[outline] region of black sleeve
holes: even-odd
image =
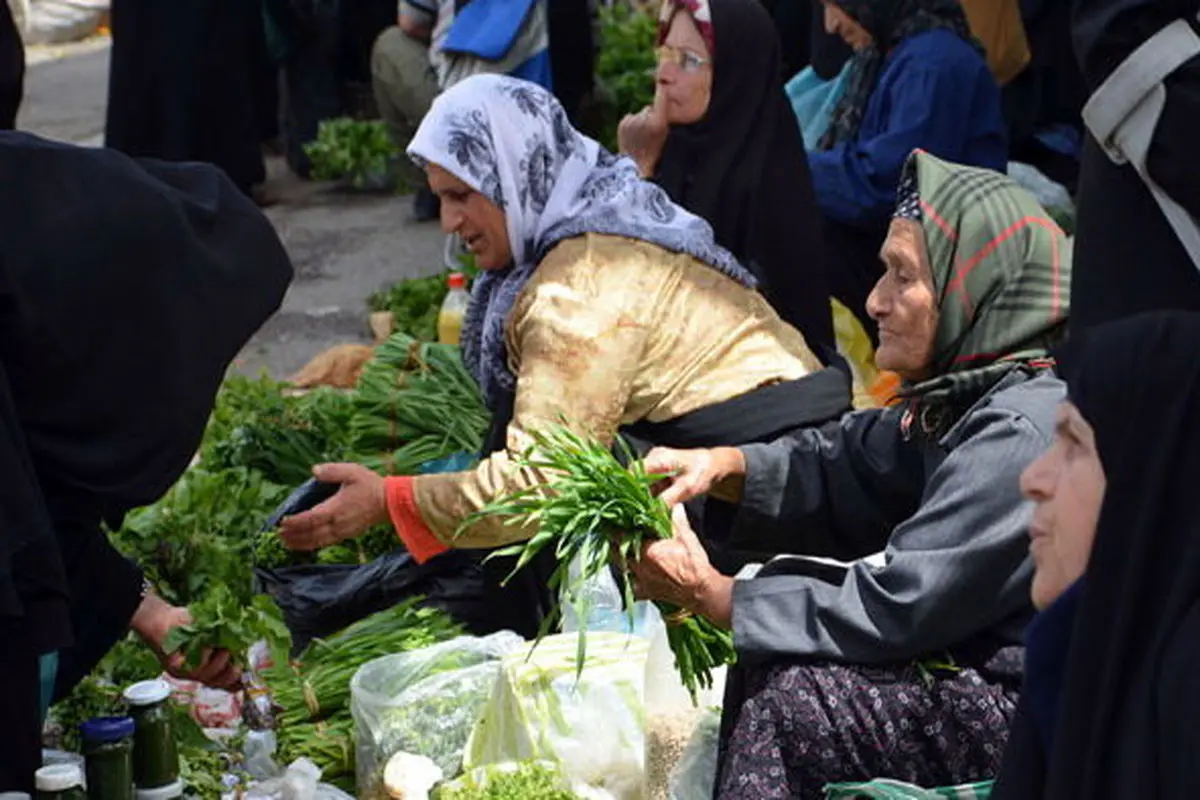
[[[1200,112],[1200,57],[1196,57],[1182,66],[1164,82],[1167,90],[1166,102],[1152,141],[1148,156],[1148,170],[1157,183],[1195,218],[1200,218],[1200,158],[1196,157],[1195,141]]]

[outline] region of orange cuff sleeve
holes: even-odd
[[[415,479],[411,476],[385,477],[385,491],[389,517],[399,537],[409,552],[418,563],[422,564],[434,557],[451,549],[440,541],[424,521],[421,515],[415,499],[414,484]]]

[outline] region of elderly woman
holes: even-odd
[[[902,404],[848,414],[835,424],[806,430],[772,443],[701,451],[655,451],[646,458],[650,470],[679,473],[662,495],[669,504],[709,490],[741,503],[732,541],[750,550],[822,556],[849,563],[841,567],[794,558],[777,559],[752,578],[735,580],[713,571],[687,524],[677,515],[677,539],[651,545],[634,570],[642,594],[676,603],[732,629],[740,658],[725,701],[719,798],[819,798],[826,783],[885,776],[925,785],[954,784],[994,775],[1019,687],[1020,633],[1029,617],[1027,531],[1030,508],[1016,488],[1021,471],[1049,445],[1063,384],[1047,371],[1046,349],[1058,341],[1067,320],[1070,244],[1033,198],[1001,174],[948,164],[918,151],[909,161],[883,257],[886,269],[867,305],[881,327],[880,364],[905,378]]]
[[[656,100],[652,106],[623,120],[619,133],[620,148],[634,157],[643,173],[665,189],[672,200],[711,223],[718,243],[727,248],[760,280],[765,294],[786,321],[801,330],[810,346],[832,350],[835,345],[818,211],[799,127],[783,90],[783,71],[778,34],[767,11],[755,0],[665,0],[660,17]]]
[[[1035,569],[1031,598],[1041,612],[1026,630],[1026,683],[994,798],[1200,797],[1195,721],[1200,711],[1200,544],[1195,482],[1200,464],[1200,316],[1183,312],[1131,318],[1075,335],[1060,355],[1059,370],[1067,382],[1070,401],[1061,404],[1054,446],[1022,475],[1022,489],[1036,504],[1030,535]]]
[[[863,317],[865,300],[881,273],[876,255],[883,240],[902,168],[909,153],[917,147],[955,163],[1005,171],[1007,158],[1006,135],[999,88],[971,31],[959,0],[824,0],[826,29],[839,34],[855,51],[848,87],[834,111],[831,125],[809,161],[818,202],[826,220],[826,244],[831,255],[829,277],[832,293],[854,313]]]
[[[511,455],[528,447],[527,430],[565,420],[579,430],[610,441],[621,428],[650,443],[764,441],[812,421],[836,418],[849,406],[848,378],[839,369],[823,369],[798,331],[783,323],[754,287],[754,278],[714,240],[708,224],[672,203],[660,188],[641,179],[632,161],[614,157],[572,128],[554,96],[533,84],[502,76],[475,76],[439,96],[408,150],[423,167],[442,202],[442,227],[462,237],[484,272],[475,284],[462,335],[464,358],[495,417],[486,459],[471,472],[384,479],[353,464],[317,468],[317,478],[343,486],[328,502],[283,522],[282,535],[291,546],[310,550],[360,533],[371,524],[390,519],[411,554],[421,562],[453,548],[492,548],[528,537],[532,532],[489,517],[456,536],[462,521],[493,499],[534,483],[537,477],[514,468]],[[535,569],[519,597],[497,599],[515,630],[532,636],[545,609],[546,590]],[[508,566],[492,564],[501,579]]]

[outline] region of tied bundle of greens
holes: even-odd
[[[345,180],[356,189],[380,188],[388,182],[391,161],[399,157],[400,153],[383,122],[359,120],[345,117],[322,121],[319,125],[317,139],[303,147],[311,162],[313,177],[318,180]]]
[[[618,442],[621,459],[631,464],[628,468],[605,446],[561,426],[530,433],[533,445],[516,461],[519,466],[545,476],[545,482],[497,500],[466,520],[461,531],[483,516],[498,515],[507,518],[506,524],[539,526],[531,540],[497,551],[495,557],[517,556],[514,574],[549,547],[558,562],[549,580],[551,590],[565,589],[569,598],[580,598],[582,586],[608,568],[614,550],[621,565],[637,561],[645,543],[674,537],[669,509],[653,495],[652,486],[665,476],[648,474],[623,441]],[[698,689],[712,687],[712,671],[736,658],[731,635],[708,620],[669,604],[657,603],[667,624],[668,639],[683,683],[695,699]],[[580,619],[578,669],[583,670],[586,649],[586,608],[576,599]],[[622,570],[621,583],[632,628],[633,592],[628,573]],[[560,609],[543,621],[539,640],[548,632]],[[578,558],[580,573],[572,577],[570,566]]]
[[[422,598],[411,598],[399,605],[366,618],[323,640],[314,640],[291,664],[278,659],[262,676],[272,690],[274,701],[282,710],[279,720],[283,727],[295,724],[324,721],[339,715],[348,716],[351,679],[362,665],[382,656],[422,648],[460,635],[463,629],[443,611],[418,605]]]
[[[606,120],[600,140],[611,152],[618,152],[617,139],[618,122],[626,115],[637,113],[654,101],[655,47],[658,27],[657,14],[632,4],[616,3],[600,9],[601,31],[601,47],[597,57],[596,72],[599,81],[613,94],[613,112]]]
[[[221,649],[227,650],[235,664],[244,665],[246,655],[251,645],[261,640],[276,644],[287,639],[289,635],[275,602],[265,595],[256,595],[246,604],[223,585],[215,585],[200,600],[188,606],[193,620],[192,624],[172,628],[163,646],[167,653],[181,652],[189,668],[198,668],[206,651]]]
[[[418,341],[398,332],[377,348],[374,356],[364,369],[353,397],[355,413],[350,425],[354,450],[361,455],[360,463],[382,474],[415,474],[427,462],[446,458],[460,452],[478,453],[489,419],[476,384],[464,367],[458,347]]]

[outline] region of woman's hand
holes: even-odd
[[[671,475],[659,485],[659,496],[669,506],[688,501],[696,497],[712,493],[721,499],[735,502],[740,500],[742,485],[745,473],[745,458],[737,448],[723,447],[710,449],[680,450],[661,448],[652,449],[643,462],[647,473]]]
[[[668,135],[669,127],[663,105],[656,97],[656,102],[636,114],[626,115],[621,121],[618,128],[618,146],[620,151],[632,157],[637,164],[643,177],[649,178],[654,174]]]
[[[306,512],[285,518],[280,525],[280,536],[288,548],[303,551],[317,550],[360,535],[371,527],[388,521],[388,515],[384,479],[373,471],[357,464],[328,464],[315,467],[312,473],[319,481],[342,485],[335,495]]]
[[[683,506],[675,506],[672,513],[674,538],[652,542],[644,547],[639,560],[628,565],[634,579],[634,589],[639,598],[669,603],[706,617],[721,627],[728,628],[732,627],[732,597],[733,579],[720,574],[712,565],[700,541],[689,525]]]
[[[153,593],[149,593],[142,601],[131,622],[131,627],[156,654],[166,671],[177,678],[196,681],[214,688],[232,690],[240,685],[242,671],[233,663],[230,652],[223,650],[205,651],[199,666],[192,670],[188,670],[183,653],[165,653],[164,645],[172,629],[191,624],[193,620],[188,609],[171,605]]]

